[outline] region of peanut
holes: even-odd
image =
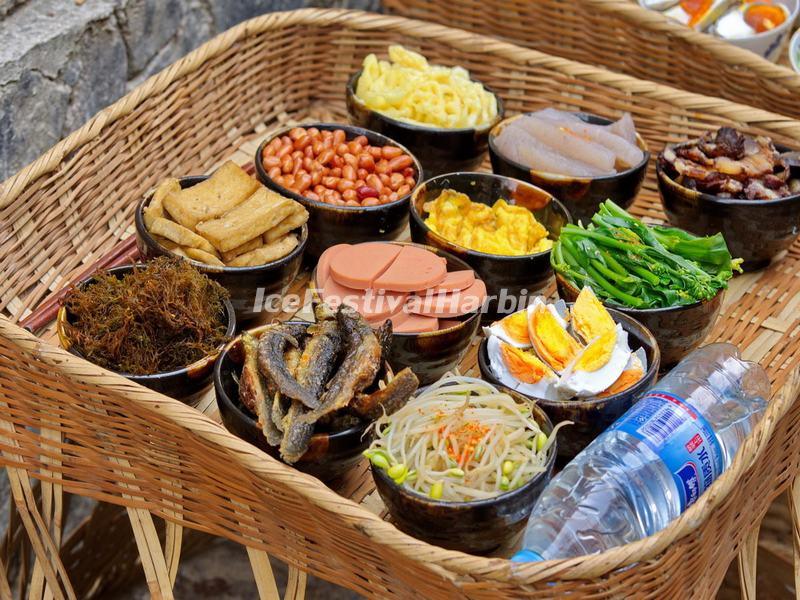
[[[312,200],[347,206],[374,206],[391,202],[408,195],[417,183],[412,157],[396,146],[372,146],[366,136],[359,135],[348,141],[344,129],[321,130],[317,128],[294,127],[285,135],[274,138],[263,147],[261,162],[269,177],[277,183]]]

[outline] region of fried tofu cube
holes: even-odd
[[[263,234],[263,240],[266,245],[281,239],[286,234],[306,223],[309,217],[308,212],[301,204],[295,202],[295,211],[280,222],[274,227]]]
[[[241,255],[261,247],[263,244],[262,236],[258,236],[227,252],[223,252],[221,253],[223,261],[228,262]]]
[[[262,185],[235,163],[228,161],[206,180],[188,188],[172,192],[165,197],[163,203],[165,209],[174,220],[188,229],[194,230],[199,222],[217,218],[248,199]]]
[[[228,263],[228,266],[238,267],[247,266],[256,266],[265,264],[282,258],[288,254],[297,247],[298,243],[297,237],[290,234],[279,240],[261,247],[237,257]]]
[[[218,218],[201,222],[196,225],[196,231],[208,240],[219,252],[228,252],[271,229],[295,210],[295,202],[261,186],[246,200]]]
[[[163,205],[164,199],[170,194],[181,191],[179,179],[169,178],[160,183],[154,192],[150,202],[143,210],[143,218],[146,227],[149,231],[155,218],[165,217],[165,213]]]
[[[215,248],[204,238],[179,224],[162,217],[154,218],[150,230],[152,234],[166,238],[180,246],[196,248],[203,250],[211,254],[216,254]]]

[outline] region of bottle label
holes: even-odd
[[[668,392],[653,389],[641,399],[610,428],[624,432],[642,441],[664,462],[671,472],[679,494],[682,512],[697,500],[701,495],[723,471],[722,448],[710,424],[689,402]]]

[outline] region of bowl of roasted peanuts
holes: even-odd
[[[257,149],[254,162],[258,179],[268,187],[302,204],[309,213],[309,237],[306,255],[314,261],[328,248],[337,244],[396,239],[408,224],[409,200],[422,179],[422,168],[418,160],[405,148],[383,135],[357,127],[337,124],[316,123],[284,128],[265,140]]]

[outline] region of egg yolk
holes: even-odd
[[[499,324],[509,339],[515,342],[525,344],[530,343],[527,322],[527,316],[524,310],[510,315],[502,319]]]
[[[617,337],[616,328],[604,333],[588,345],[576,362],[573,371],[594,372],[607,364],[610,359],[616,343]]]
[[[580,352],[582,348],[579,342],[572,337],[561,325],[547,308],[543,305],[539,305],[531,313],[529,320],[529,329],[531,341],[538,355],[556,371],[562,371],[569,365]]]
[[[695,26],[711,7],[712,5],[712,0],[681,0],[680,5],[681,7],[690,17],[688,24],[691,27]]]
[[[640,364],[639,366],[623,371],[615,382],[608,388],[597,396],[600,397],[607,397],[621,392],[631,387],[641,380],[644,375],[644,372]]]
[[[552,371],[537,357],[531,353],[502,342],[501,341],[500,346],[501,357],[511,375],[523,383],[536,384],[544,378],[553,376]]]
[[[786,15],[784,10],[781,6],[775,5],[762,5],[764,4],[751,7],[746,11],[744,19],[747,24],[754,29],[755,33],[761,33],[775,28],[783,23],[786,19]]]
[[[573,329],[582,337],[584,341],[588,342],[609,331],[615,329],[615,324],[611,316],[589,287],[585,287],[578,296],[572,309]]]

